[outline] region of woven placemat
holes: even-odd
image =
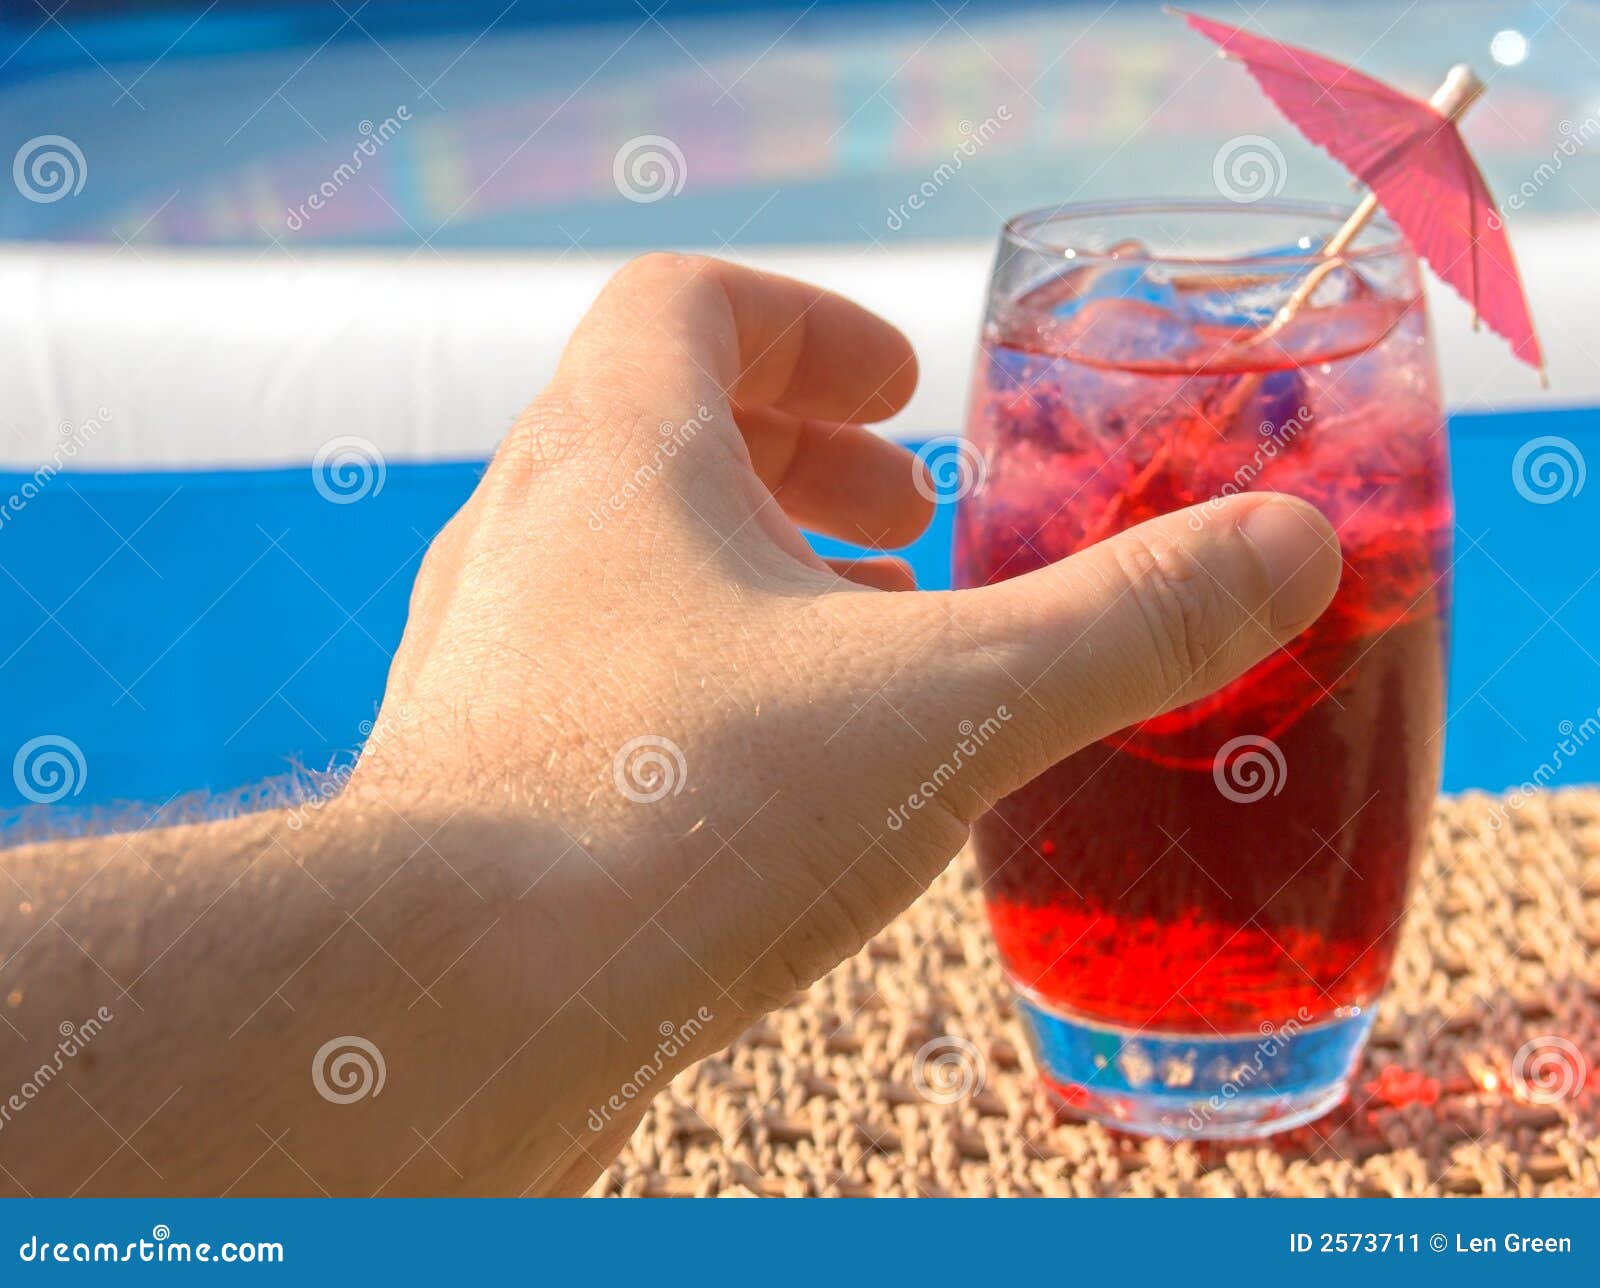
[[[992,950],[970,859],[960,859],[921,900],[852,959],[722,1053],[685,1072],[655,1100],[627,1149],[592,1192],[628,1196],[739,1195],[1600,1195],[1600,789],[1539,794],[1513,803],[1477,794],[1439,801],[1402,945],[1353,1094],[1325,1119],[1265,1142],[1221,1145],[1142,1140],[1059,1116],[1036,1090],[1029,1051]],[[918,1053],[940,1040],[969,1065],[971,1092],[953,1100],[919,1074]]]

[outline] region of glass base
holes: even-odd
[[[1173,1139],[1245,1139],[1262,1137],[1313,1121],[1340,1104],[1373,1022],[1372,1008],[1349,1008],[1331,1021],[1263,1024],[1257,1032],[1238,1035],[1189,1035],[1125,1029],[1069,1015],[1022,994],[1018,999],[1046,1089],[1065,1110],[1124,1131]]]

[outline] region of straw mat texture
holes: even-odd
[[[684,1073],[656,1099],[627,1150],[595,1188],[596,1195],[1600,1195],[1600,790],[1579,789],[1535,795],[1514,806],[1481,794],[1439,801],[1393,978],[1351,1098],[1323,1120],[1266,1142],[1220,1145],[1141,1140],[1060,1116],[1034,1086],[1029,1051],[994,957],[970,860],[960,859],[921,900],[856,956],[721,1054]],[[920,1051],[945,1053],[944,1081]]]

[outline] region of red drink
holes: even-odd
[[[1392,247],[1360,252],[1271,341],[1250,343],[1294,284],[1298,261],[1269,256],[1243,265],[1075,255],[1023,273],[1010,290],[1004,251],[976,375],[968,437],[984,459],[984,483],[960,508],[956,553],[957,585],[979,585],[1034,570],[1147,518],[1244,489],[1290,492],[1314,502],[1339,530],[1346,566],[1334,604],[1309,631],[1218,693],[1084,749],[1001,802],[977,825],[975,841],[998,950],[1024,999],[1046,1078],[1069,1104],[1135,1128],[1177,1135],[1242,1135],[1308,1118],[1336,1103],[1389,970],[1417,845],[1438,783],[1452,518],[1446,440],[1420,284],[1408,253]],[[1229,220],[1261,222],[1260,212],[1226,211]]]

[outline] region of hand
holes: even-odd
[[[546,1187],[582,1190],[635,1124],[648,1095],[616,1093],[669,1029],[681,1035],[650,1088],[828,971],[913,900],[965,842],[969,824],[993,801],[1088,742],[1214,689],[1309,625],[1335,591],[1341,562],[1330,526],[1303,501],[1255,494],[1147,523],[1062,563],[989,589],[910,594],[905,565],[885,558],[835,570],[809,552],[800,526],[878,548],[909,542],[931,515],[913,456],[860,426],[893,415],[913,392],[917,367],[906,340],[883,321],[824,291],[712,260],[655,254],[633,262],[609,284],[571,342],[555,379],[518,420],[471,499],[434,543],[419,576],[379,722],[348,795],[399,808],[423,831],[471,825],[496,837],[508,892],[539,934],[519,958],[540,1024],[582,1018],[522,1050],[506,1075],[548,1119],[535,1159]]]
[[[92,1052],[74,1053],[36,1096],[0,1105],[0,1190],[40,1193],[578,1193],[590,1186],[668,1078],[852,953],[927,886],[989,803],[1090,741],[1218,686],[1309,624],[1332,594],[1341,564],[1329,525],[1301,501],[1248,495],[1145,524],[1052,567],[980,591],[913,593],[905,567],[887,559],[835,571],[810,554],[797,525],[885,548],[911,540],[930,515],[913,457],[859,426],[892,415],[913,391],[915,360],[886,323],[814,288],[707,260],[650,255],[620,273],[578,330],[551,385],[530,406],[424,562],[377,725],[345,791],[331,801],[207,823],[9,849],[4,872],[27,896],[0,901],[6,1023],[0,1086],[30,1086],[69,1022],[97,1016]]]

